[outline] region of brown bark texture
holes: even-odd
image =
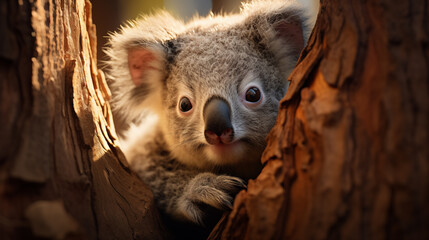
[[[307,46],[302,53],[295,70],[290,77],[291,85],[281,104],[277,123],[268,138],[268,146],[263,156],[265,167],[257,179],[249,182],[248,191],[242,191],[236,198],[233,210],[212,232],[211,239],[429,239],[429,18],[429,4],[427,0],[383,0],[351,1],[333,0],[322,2],[316,26]]]
[[[0,239],[160,239],[165,236],[150,190],[130,171],[122,153],[117,146],[117,139],[108,102],[110,95],[103,72],[97,69],[95,26],[92,22],[90,2],[82,0],[69,1],[49,0],[6,0],[0,2],[0,172]]]

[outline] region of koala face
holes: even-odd
[[[166,122],[165,126],[166,138],[176,158],[181,159],[189,164],[207,166],[218,166],[239,164],[243,162],[252,163],[258,163],[265,144],[265,138],[275,121],[279,102],[288,87],[284,78],[273,60],[265,58],[262,53],[256,50],[257,45],[238,36],[232,36],[224,37],[225,33],[220,32],[204,33],[194,33],[182,36],[175,41],[176,54],[170,68],[165,84],[164,103],[166,109],[164,118]]]
[[[288,84],[287,77],[292,70],[309,34],[311,27],[304,14],[292,1],[274,0],[267,4],[263,1],[255,1],[238,15],[198,18],[186,25],[165,12],[138,20],[122,28],[120,32],[113,34],[106,52],[110,58],[108,62],[110,69],[108,73],[113,96],[111,101],[114,111],[125,119],[132,120],[148,109],[154,112],[159,118],[159,124],[172,156],[182,163],[204,169],[230,169],[234,175],[254,176],[260,167],[259,159],[265,146],[265,138],[275,121],[280,100],[286,91]]]

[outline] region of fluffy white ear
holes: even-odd
[[[285,79],[287,78],[295,65],[301,51],[304,47],[313,28],[315,19],[313,11],[306,6],[302,5],[295,1],[277,0],[261,1],[263,0],[256,0],[243,5],[242,12],[246,17],[245,24],[251,33],[249,34],[262,51],[267,51],[274,56],[276,61],[283,72]]]
[[[162,95],[167,68],[168,61],[167,56],[169,51],[168,42],[176,36],[176,31],[181,30],[183,23],[178,21],[166,12],[161,12],[156,15],[151,16],[140,19],[125,26],[118,32],[111,34],[108,46],[105,51],[109,58],[106,65],[108,66],[107,72],[108,82],[112,92],[112,97],[111,104],[115,114],[120,116],[124,120],[133,120],[140,115],[146,110],[159,110],[162,103]]]
[[[123,49],[115,51],[116,55],[112,55],[109,64],[110,68],[108,73],[109,85],[112,91],[112,97],[111,104],[115,113],[119,113],[122,118],[132,120],[143,113],[146,110],[153,110],[157,111],[159,105],[162,101],[163,82],[165,77],[167,64],[165,51],[160,43],[153,43],[137,44],[131,42],[123,45]]]
[[[287,44],[290,49],[291,47],[291,52],[299,55],[300,51],[304,48],[304,44],[305,44],[303,31],[301,19],[297,17],[291,16],[286,17],[286,18],[276,22],[272,24],[276,33],[274,41],[278,41]],[[273,47],[275,46],[270,46]]]
[[[135,47],[128,50],[128,65],[132,81],[136,87],[137,87],[143,84],[151,84],[151,78],[155,79],[152,81],[158,81],[163,76],[156,76],[163,73],[164,69],[163,62],[162,58],[163,58],[162,54],[158,53],[150,49],[137,47]]]

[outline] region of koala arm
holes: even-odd
[[[154,195],[155,201],[160,209],[170,216],[178,220],[189,221],[203,226],[207,217],[205,214],[207,206],[211,207],[220,211],[225,211],[231,209],[234,196],[242,189],[246,187],[245,182],[240,178],[224,175],[219,175],[209,172],[201,172],[201,170],[190,168],[180,163],[171,157],[161,134],[154,134],[151,136],[140,138],[141,141],[135,142],[134,147],[126,148],[125,154],[133,169],[145,183],[149,185]]]

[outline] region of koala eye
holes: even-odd
[[[249,102],[254,103],[258,102],[261,98],[261,94],[260,90],[256,87],[251,87],[246,91],[245,96],[245,100]]]
[[[190,100],[186,97],[182,97],[179,102],[179,107],[180,111],[185,113],[186,112],[190,111],[192,108],[192,104]]]

